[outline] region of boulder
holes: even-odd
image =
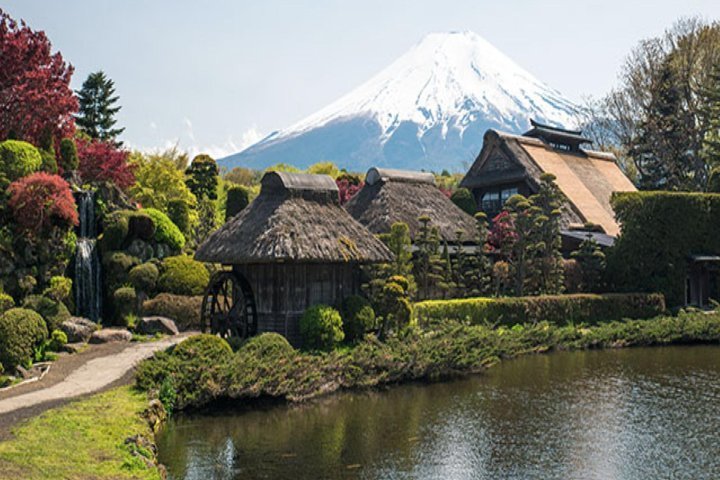
[[[160,333],[170,335],[177,335],[179,331],[174,321],[168,318],[159,316],[152,316],[148,317],[143,317],[139,322],[136,328],[139,333],[146,334],[153,334]]]
[[[63,332],[67,335],[69,343],[87,342],[91,336],[98,328],[97,324],[87,319],[80,317],[71,317],[71,318],[63,322],[60,327]]]
[[[90,338],[89,342],[94,344],[114,342],[128,342],[132,340],[132,334],[128,330],[119,328],[105,328],[94,332]]]

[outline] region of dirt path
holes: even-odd
[[[24,385],[0,394],[0,430],[7,432],[7,427],[21,419],[36,415],[45,410],[82,396],[101,391],[109,387],[129,383],[132,379],[132,370],[138,362],[187,338],[190,334],[184,334],[156,341],[144,343],[112,343],[90,347],[87,351],[62,358],[53,364],[49,373],[40,381]]]

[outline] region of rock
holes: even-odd
[[[97,324],[87,319],[80,317],[71,317],[71,318],[63,322],[60,327],[63,332],[67,335],[69,343],[87,342],[91,336],[98,328]]]
[[[93,332],[91,336],[89,342],[94,344],[114,342],[128,342],[132,340],[132,334],[128,330],[119,328],[107,328]]]
[[[62,349],[66,352],[72,354],[80,353],[82,351],[87,347],[86,343],[82,342],[78,342],[74,343],[68,343],[64,345],[63,345]]]
[[[146,334],[152,334],[159,333],[171,335],[177,335],[179,331],[174,321],[168,318],[159,316],[152,316],[148,317],[143,317],[138,324],[136,329],[139,333]]]

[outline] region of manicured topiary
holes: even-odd
[[[78,157],[76,144],[72,138],[63,138],[60,143],[60,161],[59,166],[66,172],[75,171],[78,167]]]
[[[165,214],[158,210],[150,208],[140,210],[154,220],[155,228],[155,240],[159,243],[167,244],[172,250],[179,252],[185,246],[185,238],[180,230]]]
[[[369,301],[363,297],[357,295],[353,295],[342,301],[341,313],[343,324],[343,329],[346,341],[352,343],[356,342],[362,339],[367,331],[375,327],[376,320],[375,313]]]
[[[29,295],[23,301],[23,308],[35,311],[42,316],[47,326],[48,331],[52,331],[60,328],[60,325],[72,316],[66,306],[62,303],[42,295]]]
[[[29,364],[33,357],[34,348],[42,343],[48,336],[47,328],[42,317],[34,311],[22,308],[13,308],[0,315],[0,361],[7,372],[19,365]]]
[[[150,293],[154,292],[156,287],[159,276],[159,269],[152,263],[146,263],[139,265],[132,268],[129,273],[129,280],[136,291],[140,291],[146,293]]]
[[[48,350],[55,352],[61,351],[62,347],[68,343],[68,339],[66,333],[60,330],[53,330],[50,337],[48,345]]]
[[[200,329],[200,318],[203,296],[191,296],[175,295],[166,293],[162,293],[143,303],[143,314],[149,316],[160,316],[172,319],[176,324],[179,330],[196,330]]]
[[[55,301],[63,303],[67,306],[71,302],[72,286],[73,284],[71,279],[63,276],[53,276],[50,280],[49,285],[43,293],[43,295]]]
[[[110,213],[106,216],[103,222],[103,232],[100,241],[100,246],[103,251],[109,251],[122,249],[129,232],[129,211],[123,210]]]
[[[225,222],[226,222],[249,205],[249,192],[247,188],[239,185],[233,185],[227,191]]]
[[[122,287],[115,290],[113,294],[113,298],[114,318],[118,324],[122,324],[125,318],[129,315],[133,315],[137,313],[137,298],[135,289],[131,287]]]
[[[182,199],[173,199],[168,202],[168,217],[178,228],[184,235],[190,233],[191,220],[190,219],[190,206],[186,200]]]
[[[293,353],[295,350],[290,344],[285,337],[277,333],[271,332],[267,332],[251,338],[240,348],[239,353],[246,354],[258,357],[273,356],[285,356]]]
[[[23,141],[11,140],[0,142],[0,183],[4,180],[6,184],[19,179],[39,170],[42,164],[42,158],[39,151],[31,144]]]
[[[112,292],[116,289],[128,283],[129,281],[129,271],[135,266],[140,264],[140,260],[123,252],[109,252],[102,257],[103,265],[103,272],[104,287],[108,292]]]
[[[226,359],[233,354],[232,350],[227,342],[223,339],[215,335],[207,334],[200,334],[192,337],[182,342],[175,347],[172,352],[173,356],[183,359],[194,359],[203,360],[210,364],[214,364]]]
[[[40,170],[47,173],[54,174],[58,174],[58,165],[55,156],[54,152],[45,150],[39,150],[42,160]]]
[[[300,323],[300,331],[303,342],[303,348],[307,349],[330,350],[343,341],[344,337],[343,326],[341,316],[337,310],[326,305],[317,305],[307,309],[301,318]]]
[[[475,214],[477,210],[477,205],[474,198],[472,194],[468,189],[464,188],[458,188],[450,197],[451,201],[461,209],[467,213],[471,215]]]
[[[10,309],[14,307],[15,305],[14,299],[9,295],[1,291],[0,292],[0,314],[1,314]]]
[[[182,295],[199,295],[203,294],[209,282],[210,278],[209,273],[203,264],[186,255],[179,255],[181,256],[169,257],[163,261],[161,269],[162,272],[159,278],[158,287],[158,291]]]

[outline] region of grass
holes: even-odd
[[[152,440],[152,431],[142,414],[147,406],[147,396],[129,387],[120,387],[46,412],[12,429],[13,438],[0,443],[0,480],[66,479],[81,480],[122,479],[157,480],[161,478],[158,470],[152,466],[153,454],[149,449],[126,443],[126,439],[135,435],[140,435]],[[151,460],[149,465],[145,459]]]

